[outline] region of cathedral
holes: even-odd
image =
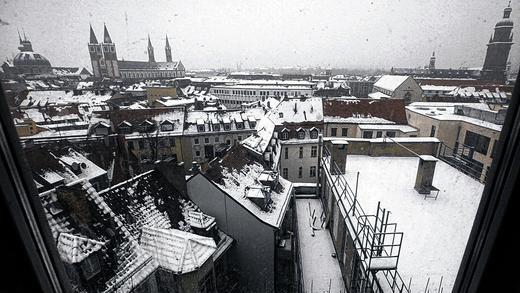
[[[512,32],[513,26],[513,22],[510,18],[512,10],[510,4],[503,10],[503,18],[495,25],[494,32],[489,41],[486,54],[482,68],[439,69],[434,66],[436,61],[435,52],[431,56],[429,65],[422,68],[392,68],[391,74],[410,75],[417,77],[436,78],[462,78],[479,79],[487,82],[498,83],[505,83],[507,76],[509,54],[511,49],[513,36]]]
[[[91,25],[90,28],[90,40],[88,46],[94,77],[99,78],[122,79],[162,78],[176,78],[185,76],[185,69],[181,61],[172,61],[172,52],[167,35],[165,48],[166,62],[158,62],[155,60],[154,49],[148,35],[148,61],[134,61],[118,60],[115,45],[112,41],[105,24],[103,38],[101,43],[99,43]]]

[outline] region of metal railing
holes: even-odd
[[[483,164],[472,159],[475,151],[473,147],[461,144],[454,148],[452,148],[441,142],[438,155],[438,158],[455,168],[482,183],[485,183],[487,176],[487,170],[483,168]]]
[[[368,215],[357,201],[357,196],[336,163],[332,158],[331,153],[324,145],[320,161],[323,175],[332,193],[337,195],[338,205],[342,205],[346,213],[345,222],[347,226],[347,232],[353,240],[356,253],[355,258],[360,261],[354,260],[355,266],[353,270],[358,273],[353,273],[354,277],[351,281],[350,287],[355,292],[411,292],[397,271],[397,267],[403,236],[403,232],[396,232],[396,223],[388,223],[388,213],[378,205],[376,215]],[[372,262],[376,260],[386,264],[388,259],[395,259],[395,264],[391,265],[375,267]],[[387,282],[389,286],[382,286],[377,275],[380,271]]]

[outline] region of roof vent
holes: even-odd
[[[439,190],[432,185],[435,169],[436,163],[438,159],[430,155],[421,155],[419,158],[419,162],[416,179],[415,186],[414,185],[415,190],[421,194],[429,195],[432,191],[436,191],[438,193]]]

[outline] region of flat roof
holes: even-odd
[[[415,157],[377,157],[349,155],[346,166],[346,179],[350,182],[356,182],[356,172],[360,171],[357,200],[366,212],[375,212],[379,201],[382,207],[390,211],[389,223],[397,223],[397,229],[405,233],[398,266],[398,270],[406,284],[412,277],[411,292],[423,292],[429,277],[429,288],[438,288],[442,276],[443,292],[450,292],[453,286],[483,191],[484,185],[441,161],[437,162],[433,181],[433,185],[440,190],[437,199],[425,198],[414,189],[419,158]]]

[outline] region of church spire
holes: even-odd
[[[148,35],[148,52],[149,62],[156,62],[154,56],[154,48],[153,48],[149,34]]]
[[[511,1],[509,1],[508,5],[504,10],[503,18],[505,19],[509,18],[512,11],[511,5]]]
[[[112,41],[107,29],[106,24],[104,24],[104,33],[103,42],[106,43],[112,43]]]
[[[90,23],[90,43],[93,44],[97,44],[98,42],[92,27]]]
[[[17,29],[18,34],[19,38],[19,43],[22,44],[22,40],[19,30]]]
[[[166,42],[165,49],[166,61],[168,62],[172,62],[172,54],[171,49],[168,38],[167,33],[166,35]]]

